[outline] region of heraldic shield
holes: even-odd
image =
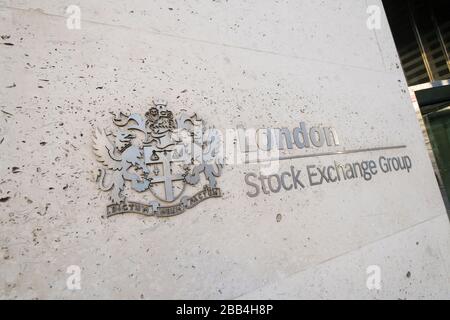
[[[189,116],[184,112],[177,117],[168,109],[166,101],[153,101],[153,105],[143,116],[136,114],[127,115],[122,113],[114,116],[113,121],[114,126],[113,130],[107,131],[97,128],[93,136],[93,149],[98,161],[102,166],[97,177],[98,187],[103,191],[109,191],[112,202],[107,208],[107,216],[128,213],[136,213],[150,216],[167,217],[178,215],[189,209],[210,198],[218,198],[222,196],[221,190],[217,186],[217,178],[221,175],[223,163],[216,155],[220,153],[221,142],[218,134],[205,133],[203,122],[196,114]],[[127,201],[128,189],[143,194],[148,198],[146,192],[151,193],[153,200],[146,202]],[[196,193],[190,196],[183,195],[187,185],[198,186],[202,180],[206,182]]]

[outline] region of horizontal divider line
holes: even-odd
[[[264,159],[252,161],[247,161],[244,163],[248,164],[261,163],[268,162],[281,161],[297,159],[306,158],[319,157],[336,155],[353,154],[365,152],[379,151],[388,150],[403,149],[407,147],[406,145],[397,145],[399,146],[380,147],[372,148],[358,149],[341,151],[331,152],[319,153],[303,155],[289,156],[285,156],[277,158],[268,159]]]

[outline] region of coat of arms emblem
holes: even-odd
[[[93,138],[93,149],[98,161],[102,166],[97,177],[97,183],[101,190],[110,192],[111,203],[107,208],[107,217],[125,213],[136,213],[150,216],[167,217],[178,215],[207,199],[221,197],[221,191],[217,186],[217,178],[221,175],[223,164],[217,156],[221,138],[211,130],[205,130],[204,123],[196,114],[190,115],[183,111],[177,118],[168,108],[166,101],[153,101],[153,106],[144,114],[124,114],[114,115],[112,129],[108,130],[96,128]],[[139,201],[131,199],[130,190],[141,196]],[[196,192],[189,196],[185,195],[187,185]]]

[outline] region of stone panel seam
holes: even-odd
[[[443,216],[448,216],[445,214],[440,214],[430,218],[407,227],[398,231],[394,233],[377,239],[369,242],[358,247],[322,261],[316,264],[311,265],[298,271],[292,273],[288,275],[284,278],[269,283],[250,291],[239,295],[230,299],[239,299],[244,296],[252,293],[280,282],[307,271],[311,269],[325,264],[331,261],[360,250],[365,248],[376,243],[387,239],[395,236],[432,221],[433,220],[440,218]],[[444,259],[442,259],[442,255],[439,256],[443,262],[446,269],[448,269]]]
[[[278,56],[291,59],[303,61],[308,61],[320,64],[326,64],[349,68],[357,69],[377,73],[381,73],[393,75],[398,73],[396,71],[390,71],[378,69],[374,69],[361,66],[333,62],[328,60],[322,60],[309,57],[302,57],[294,55],[283,54],[268,50],[257,49],[224,43],[220,43],[202,39],[198,39],[162,32],[155,28],[152,27],[153,31],[116,24],[112,24],[86,19],[81,19],[82,22],[116,28],[129,30],[134,32],[138,31],[154,35],[177,39],[180,40],[196,42],[210,45],[253,52],[262,54]],[[62,15],[48,13],[40,9],[27,9],[5,6],[0,6],[0,8],[16,11],[26,12],[40,14],[50,17],[65,19],[66,17]]]

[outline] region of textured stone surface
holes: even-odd
[[[275,2],[253,1],[230,3],[226,1],[150,2],[139,0],[117,3],[113,1],[78,1],[82,15],[82,30],[67,30],[64,16],[68,1],[0,1],[1,35],[10,36],[0,44],[0,155],[0,247],[0,298],[308,298],[364,297],[369,298],[449,298],[449,225],[385,19],[381,30],[371,31],[366,28],[366,3],[362,1],[299,1]],[[94,181],[98,166],[91,148],[92,129],[110,124],[112,112],[123,111],[145,113],[153,97],[167,99],[174,113],[184,109],[198,113],[207,123],[223,129],[244,125],[248,127],[296,127],[300,121],[336,127],[344,150],[406,144],[407,150],[383,152],[389,156],[408,154],[413,159],[413,172],[377,176],[372,182],[353,181],[250,199],[246,195],[245,173],[258,170],[256,166],[227,166],[219,182],[224,194],[223,199],[208,201],[178,217],[165,220],[131,215],[103,218],[109,195],[98,190]],[[373,293],[366,288],[366,267],[375,264],[382,267],[383,290]],[[73,264],[82,267],[82,290],[72,292],[66,288],[66,268]],[[333,161],[336,157],[284,161],[280,170]],[[380,152],[339,156],[339,161],[353,161],[377,158]]]

